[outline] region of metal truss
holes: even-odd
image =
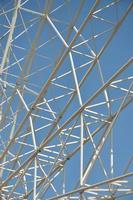
[[[1,1],[0,14],[0,122],[0,199],[5,200],[33,199],[36,200],[47,199],[51,200],[55,199],[112,200],[125,198],[129,196],[133,198],[133,153],[131,147],[132,134],[130,121],[133,98],[133,58],[129,55],[129,51],[123,55],[123,51],[119,42],[119,38],[123,37],[123,27],[130,23],[133,12],[133,1],[112,0],[106,1],[94,0],[64,0],[60,1],[54,0],[12,0],[10,1]],[[131,27],[128,26],[127,34],[123,40],[126,45],[128,40],[128,35]],[[124,118],[124,123],[120,122]]]

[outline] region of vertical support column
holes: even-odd
[[[84,171],[83,166],[84,155],[83,144],[84,137],[83,130],[83,122],[84,124],[83,119],[83,115],[81,112],[80,120],[81,124],[81,128],[80,141],[80,184],[82,187],[83,183],[83,169]]]
[[[114,169],[114,158],[113,145],[113,129],[110,136],[111,137],[110,140],[110,170],[111,176],[113,179]]]
[[[84,131],[84,124],[83,117],[83,113],[81,113],[80,116],[80,126],[81,124],[80,133],[80,186],[84,185],[83,184],[83,172],[84,166],[83,167],[84,154],[83,147],[84,133],[83,135]],[[72,58],[72,54],[70,51],[69,56],[71,65],[73,74],[76,87],[78,97],[79,101],[79,105],[81,106],[83,105],[81,96],[79,86],[77,77],[74,64],[73,57]]]
[[[18,12],[19,6],[20,8],[21,0],[18,0],[15,8],[11,23],[10,27],[10,31],[8,37],[5,49],[4,48],[4,53],[2,57],[2,61],[0,67],[0,77],[2,77],[2,73],[3,69],[7,63],[9,55],[11,45],[14,31],[17,18]],[[0,106],[0,124],[2,120],[2,106]],[[1,169],[0,174],[1,179],[3,174],[3,169]],[[6,84],[4,82],[4,88],[6,88]],[[3,94],[1,95],[2,97],[3,100]],[[6,160],[6,158],[3,159]]]
[[[34,188],[33,195],[33,199],[36,200],[36,195],[37,191],[36,193],[37,179],[37,159],[35,156],[34,165]],[[32,117],[31,116],[29,117],[31,129],[33,142],[35,152],[37,149],[36,139],[35,136],[35,132],[33,124]]]

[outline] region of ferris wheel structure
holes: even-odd
[[[94,0],[64,0],[60,1],[54,0],[17,0],[6,1],[0,1],[0,200],[20,200],[24,199],[45,200],[71,200],[75,199],[88,200],[120,200],[133,198],[133,151],[132,147],[133,136],[132,131],[133,125],[132,121],[133,99],[133,61],[132,54],[133,46],[132,31],[133,1],[113,0],[106,1]]]

